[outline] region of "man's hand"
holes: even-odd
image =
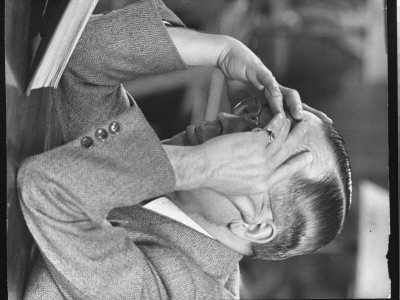
[[[276,120],[279,117],[275,116],[274,118],[264,129],[269,129],[278,134],[278,138],[267,147],[270,156],[273,153],[271,157],[280,166],[274,166],[273,172],[265,180],[267,189],[290,177],[310,164],[313,159],[311,153],[303,151],[301,147],[307,142],[308,138],[307,132],[301,122],[293,128],[289,137],[290,123],[287,118],[279,133],[279,126]],[[244,221],[249,224],[256,223],[266,216],[265,203],[265,197],[268,197],[268,192],[254,194],[249,194],[246,196],[240,196],[228,194],[223,195],[232,202],[241,213]]]
[[[266,89],[266,93],[275,98],[282,98],[281,92],[277,83],[272,73],[261,61],[254,53],[238,40],[226,36],[221,38],[222,40],[222,45],[225,45],[220,52],[217,62],[217,67],[222,71],[226,78],[233,80],[238,80],[242,82],[250,84],[260,91]]]
[[[331,120],[326,114],[321,111],[315,109],[311,107],[306,104],[302,103],[303,107],[304,110],[312,113],[318,117],[325,122],[326,122],[331,125],[333,124],[332,118]]]
[[[273,113],[284,113],[283,105],[286,105],[293,119],[300,121],[302,118],[302,107],[300,97],[296,91],[279,86],[271,72],[252,51],[239,41],[233,38],[224,35],[208,34],[182,28],[172,27],[168,27],[167,29],[181,57],[185,63],[190,66],[214,66],[219,68],[227,79],[239,81],[253,87],[259,92],[263,93],[269,104]]]
[[[227,89],[228,98],[232,108],[239,102],[245,99],[254,97],[258,99],[261,103],[268,103],[269,106],[273,115],[279,113],[283,111],[287,111],[293,119],[299,121],[302,119],[303,109],[303,105],[305,110],[306,108],[302,102],[299,94],[296,90],[279,85],[280,90],[282,95],[283,96],[279,98],[270,96],[269,93],[264,93],[255,89],[255,88],[244,83],[240,81],[226,79],[225,82]]]
[[[259,93],[263,93],[268,102],[273,114],[284,113],[284,106],[285,104],[292,118],[299,121],[302,119],[302,108],[300,96],[296,90],[290,89],[279,85],[271,72],[252,51],[240,42],[232,38],[225,37],[226,40],[224,49],[220,53],[218,60],[217,65],[221,70],[228,80],[227,81],[228,92],[232,95],[233,93],[228,90],[233,89],[235,89],[233,80],[249,84],[255,88]]]
[[[279,114],[268,124],[268,128],[274,131],[277,139],[268,145],[268,134],[264,131],[233,133],[214,138],[200,145],[192,147],[164,146],[176,176],[176,190],[185,190],[199,188],[208,188],[225,195],[251,195],[263,193],[277,180],[271,175],[290,157],[299,151],[298,147],[307,137],[306,131],[298,130],[287,139],[290,127],[290,120]],[[280,171],[281,176],[290,176],[309,163],[309,157],[305,155],[299,155],[297,164],[287,166]]]
[[[295,119],[294,116],[298,110],[301,116],[303,110],[313,113],[315,115],[325,122],[332,125],[333,121],[323,112],[313,108],[306,104],[302,102],[299,94],[296,90],[279,85],[283,98],[283,102],[278,102],[274,104],[270,102],[275,100],[275,99],[265,95],[255,89],[240,81],[226,79],[225,82],[227,89],[227,93],[229,101],[231,104],[232,108],[239,102],[245,99],[254,97],[258,99],[261,103],[267,102],[271,108],[271,112],[274,114],[281,112],[281,106],[283,105],[285,110],[289,112],[291,117]],[[272,111],[272,107],[276,107],[274,111]]]

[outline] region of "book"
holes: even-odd
[[[44,87],[51,87],[56,88],[64,70],[89,19],[99,0],[69,0],[64,6],[60,5],[57,8],[59,12],[61,9],[60,18],[56,13],[53,17],[59,18],[56,22],[56,26],[52,29],[46,28],[46,32],[41,41],[32,64],[29,83],[26,92],[29,97],[31,90]],[[51,26],[51,24],[45,24]]]

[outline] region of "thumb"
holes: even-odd
[[[242,218],[247,224],[251,224],[253,222],[255,213],[255,207],[250,197],[246,196],[226,196],[239,211],[241,214]]]

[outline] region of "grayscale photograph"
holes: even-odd
[[[388,35],[386,0],[5,0],[5,54],[7,145],[7,280],[8,300],[153,300],[291,299],[387,299],[393,296],[388,264],[390,225],[388,108]]]

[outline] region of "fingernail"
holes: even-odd
[[[272,90],[271,93],[272,96],[275,97],[279,97],[280,95],[280,93],[278,91],[274,90]]]
[[[284,126],[286,120],[287,120],[284,114],[283,113],[279,113],[277,120],[277,127],[281,127]]]
[[[273,83],[272,87],[273,87],[272,91],[271,92],[273,96],[280,96],[281,94],[279,87],[277,84],[278,83]]]
[[[322,113],[323,118],[327,121],[331,123],[333,123],[332,119],[331,119],[324,113]]]

